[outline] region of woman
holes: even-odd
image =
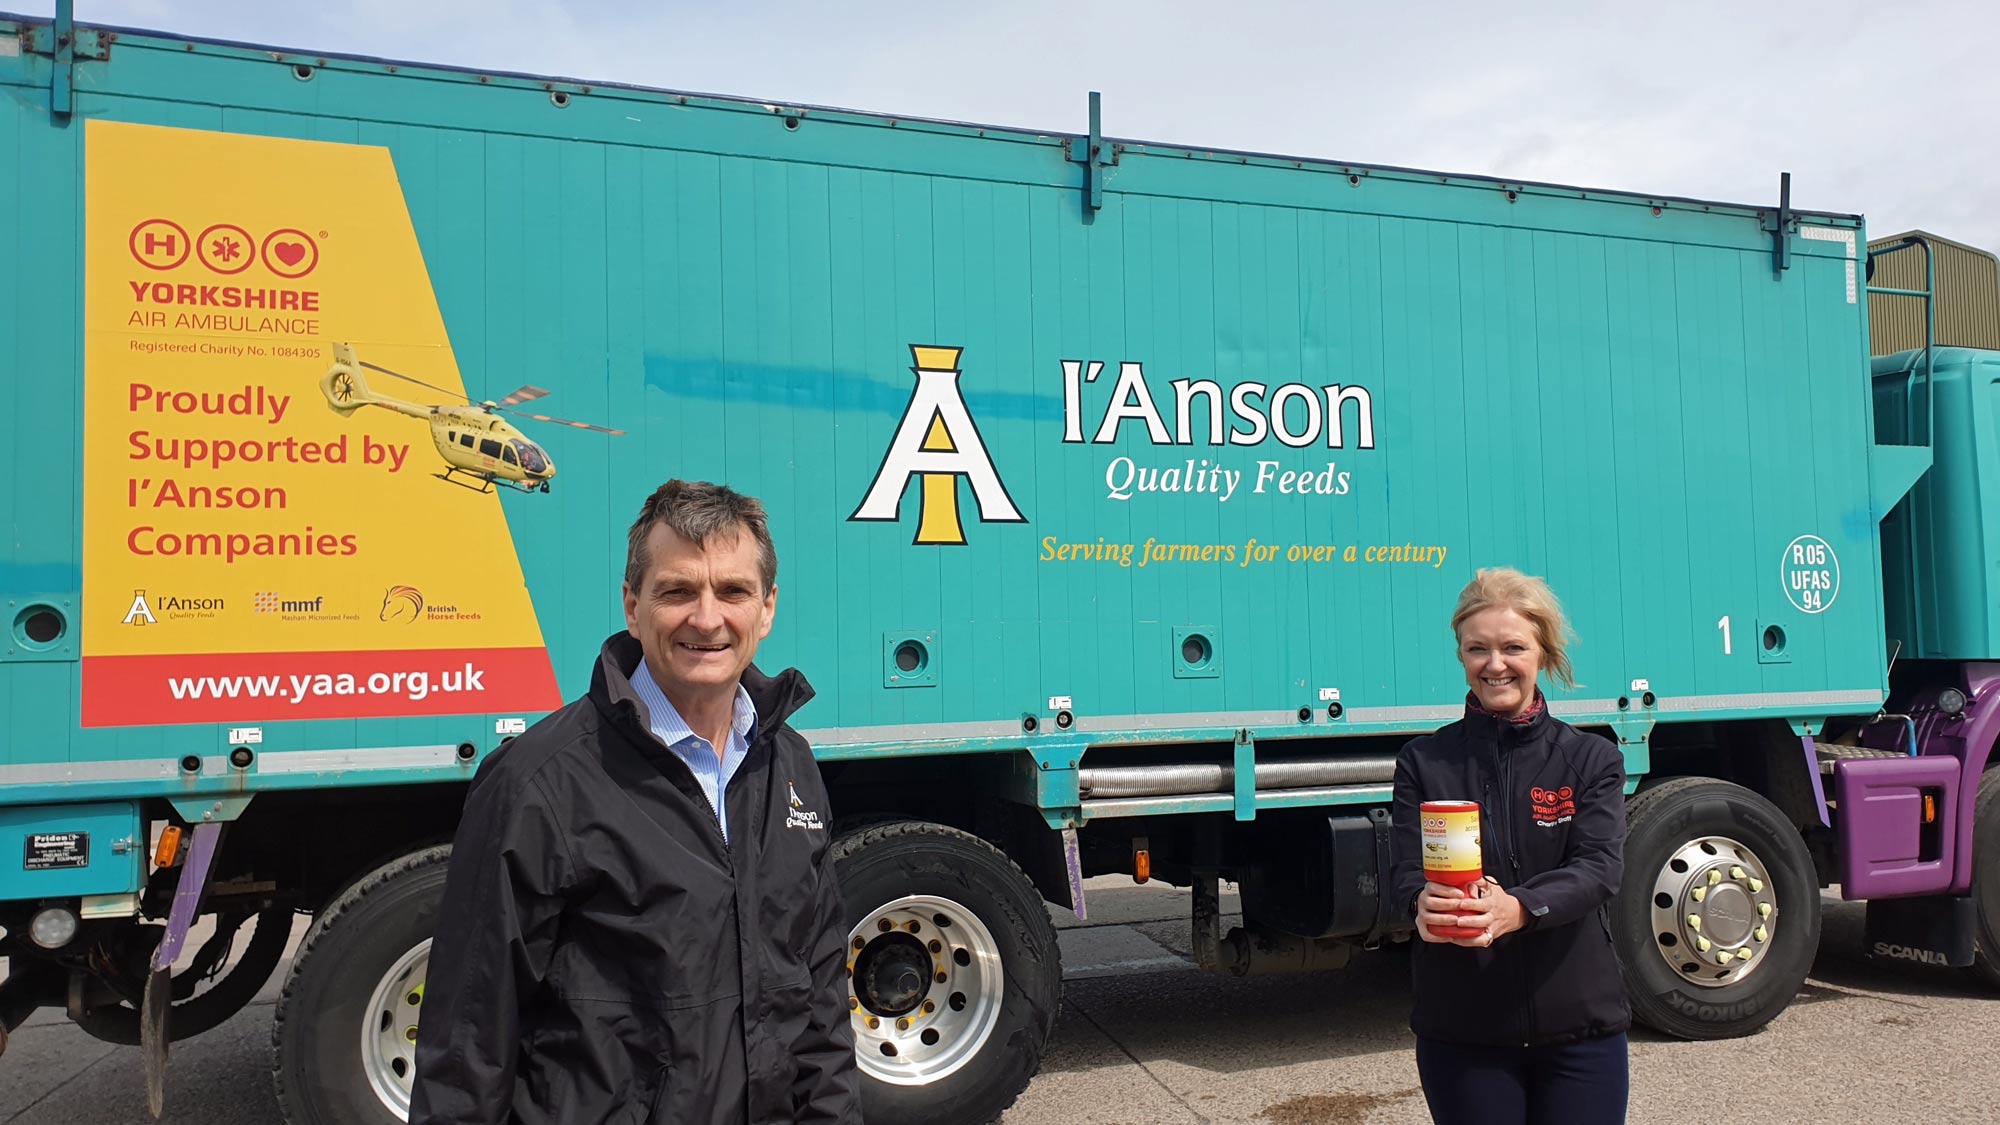
[[[1579,1125],[1624,1121],[1629,1088],[1626,1033],[1630,1019],[1605,909],[1620,884],[1624,832],[1623,757],[1611,741],[1579,731],[1551,715],[1537,682],[1540,673],[1573,688],[1561,606],[1544,581],[1510,569],[1482,569],[1462,591],[1451,622],[1469,691],[1462,719],[1407,744],[1398,757],[1394,787],[1394,895],[1415,922],[1412,1018],[1420,1077],[1434,1120],[1451,1125],[1558,1122]],[[1478,801],[1485,876],[1467,892],[1426,879],[1421,854],[1420,804],[1429,799]],[[1477,937],[1440,937],[1431,926],[1478,930]]]

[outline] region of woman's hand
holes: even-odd
[[[1489,878],[1484,878],[1472,885],[1470,898],[1483,908],[1477,912],[1457,915],[1456,925],[1462,928],[1485,930],[1479,937],[1435,939],[1469,947],[1489,947],[1505,935],[1520,930],[1525,924],[1525,911],[1517,899]]]
[[[1459,887],[1427,881],[1417,900],[1416,922],[1418,934],[1424,941],[1443,944],[1464,944],[1465,940],[1432,934],[1430,926],[1453,927],[1465,925],[1456,909],[1467,902],[1467,894]]]

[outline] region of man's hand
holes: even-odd
[[[1483,908],[1478,912],[1457,915],[1455,924],[1463,928],[1484,930],[1478,937],[1434,939],[1468,947],[1488,947],[1507,934],[1520,930],[1525,924],[1525,911],[1517,899],[1489,878],[1484,878],[1472,885],[1470,897]]]

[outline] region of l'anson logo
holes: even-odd
[[[870,488],[849,520],[856,522],[894,522],[900,519],[901,502],[912,477],[922,478],[918,523],[914,545],[965,545],[967,541],[960,517],[958,479],[967,479],[982,523],[1023,523],[1028,522],[1012,501],[967,407],[959,385],[961,348],[911,345],[917,383]]]
[[[1226,503],[1237,495],[1319,497],[1332,504],[1353,493],[1357,474],[1378,447],[1374,395],[1363,384],[1285,382],[1176,378],[1156,393],[1139,361],[1118,362],[1116,379],[1100,381],[1108,367],[1103,360],[1060,360],[1062,403],[1061,445],[1130,447],[1102,465],[1103,497],[1118,502],[1176,493]],[[912,478],[921,478],[915,545],[966,545],[959,480],[966,480],[983,523],[1024,523],[968,407],[960,386],[960,346],[911,345],[917,384],[851,522],[899,522]],[[1313,451],[1314,447],[1359,453],[1360,469]]]
[[[145,625],[158,623],[160,617],[211,617],[226,609],[225,599],[215,597],[196,597],[180,595],[152,596],[142,589],[134,591],[134,598],[120,620],[123,625]]]
[[[1352,491],[1354,472],[1335,459],[1288,462],[1285,457],[1258,457],[1235,463],[1224,452],[1237,448],[1303,451],[1320,444],[1329,449],[1365,451],[1377,448],[1373,397],[1365,385],[1241,382],[1226,387],[1214,379],[1175,378],[1169,385],[1173,396],[1157,403],[1141,362],[1123,361],[1093,433],[1086,423],[1085,386],[1097,384],[1106,366],[1102,361],[1063,360],[1064,444],[1114,445],[1124,441],[1125,422],[1138,423],[1152,451],[1114,456],[1104,467],[1105,498],[1123,502],[1145,494],[1203,494],[1224,503],[1239,493],[1345,497]],[[1212,447],[1212,458],[1175,455],[1172,450]],[[1347,422],[1350,406],[1356,427],[1350,432]]]
[[[788,779],[788,808],[784,827],[812,831],[824,831],[825,825],[818,811],[805,808],[793,782]]]

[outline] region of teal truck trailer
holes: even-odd
[[[168,1045],[226,1020],[278,971],[295,919],[312,918],[275,1013],[276,1096],[296,1124],[404,1119],[430,930],[464,786],[485,757],[585,686],[600,641],[619,627],[624,531],[649,490],[668,477],[719,479],[766,502],[780,553],[780,614],[759,663],[803,669],[818,695],[793,721],[815,745],[833,807],[796,811],[834,840],[853,939],[852,1010],[871,1123],[991,1121],[1029,1082],[1060,1006],[1061,964],[1047,904],[1087,917],[1086,879],[1115,872],[1192,889],[1191,944],[1203,968],[1232,975],[1338,968],[1358,950],[1408,939],[1406,910],[1382,897],[1393,754],[1462,710],[1448,613],[1475,568],[1505,564],[1548,577],[1574,619],[1576,690],[1550,690],[1556,713],[1616,740],[1629,764],[1626,884],[1608,916],[1641,1020],[1683,1038],[1745,1036],[1784,1010],[1816,956],[1822,888],[1865,901],[1874,953],[2000,976],[2000,801],[1988,762],[2000,721],[1998,353],[1936,336],[1955,284],[1923,236],[1871,241],[1860,216],[1793,210],[1786,187],[1752,206],[1111,139],[1093,97],[1063,134],[333,55],[75,24],[65,2],[55,19],[0,18],[0,344],[8,394],[0,779],[0,1026],[55,1007],[101,1040],[141,1045],[154,1111],[171,1088]],[[1871,303],[1919,318],[1915,344],[1871,347]],[[1220,881],[1241,889],[1242,925],[1222,927]]]

